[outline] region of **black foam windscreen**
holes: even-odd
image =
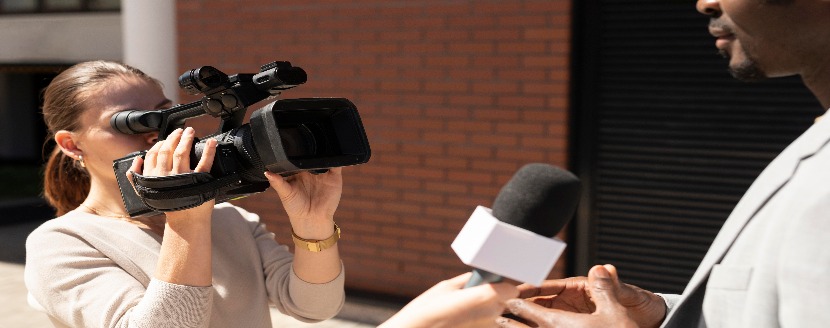
[[[532,163],[524,166],[504,185],[495,199],[492,208],[493,216],[501,221],[546,237],[552,237],[557,233],[567,224],[574,214],[580,195],[580,182],[578,178],[568,171],[552,165],[540,163]]]

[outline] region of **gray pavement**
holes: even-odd
[[[30,328],[53,327],[45,314],[37,311],[28,306],[26,299],[27,292],[23,280],[23,270],[25,258],[25,239],[29,232],[40,224],[40,220],[31,222],[0,223],[0,328],[16,328],[21,327]],[[347,300],[343,310],[337,317],[323,322],[311,324],[300,322],[277,311],[272,308],[272,317],[273,327],[300,328],[363,328],[374,327],[388,318],[401,308],[401,304],[375,300],[369,297],[354,297],[347,294]]]

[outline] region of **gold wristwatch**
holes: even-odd
[[[292,228],[292,237],[294,242],[297,247],[308,250],[312,252],[319,252],[323,250],[327,249],[336,244],[340,238],[341,231],[338,225],[334,222],[334,233],[329,237],[325,239],[321,240],[315,240],[303,239],[296,235]]]

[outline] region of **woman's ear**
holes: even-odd
[[[79,148],[77,146],[75,139],[76,135],[69,131],[64,130],[60,130],[55,133],[54,139],[57,147],[59,147],[64,154],[78,161],[79,156],[83,155],[83,151]]]

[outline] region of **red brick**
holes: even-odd
[[[402,197],[404,201],[409,202],[421,203],[426,204],[443,204],[445,196],[433,193],[417,192],[404,192]]]
[[[448,102],[450,105],[461,106],[487,106],[491,105],[494,101],[495,97],[488,95],[476,94],[478,95],[466,94],[459,95],[450,95],[448,98]]]
[[[425,65],[430,66],[445,66],[454,68],[465,67],[470,64],[471,60],[468,56],[457,55],[453,56],[447,56],[445,55],[441,56],[435,55],[437,56],[428,56],[425,60]]]
[[[549,151],[554,150],[563,150],[567,147],[566,142],[563,138],[549,137],[523,137],[521,140],[521,146],[528,148],[541,148]]]
[[[443,218],[442,223],[448,219],[452,220],[462,218],[468,218],[471,212],[470,210],[462,207],[454,206],[451,207],[447,206],[430,206],[426,209],[425,214],[433,218]]]
[[[443,146],[439,145],[412,144],[406,144],[402,145],[402,152],[409,152],[414,154],[425,155],[440,155],[444,154]]]
[[[483,145],[487,145],[505,147],[509,147],[518,145],[518,138],[514,136],[504,135],[494,134],[496,135],[487,134],[489,135],[479,135],[478,134],[470,136],[470,141],[472,144]]]
[[[465,169],[469,167],[469,162],[467,159],[458,157],[429,157],[424,159],[424,165],[431,167],[451,168],[458,169]]]
[[[395,92],[404,91],[419,91],[421,88],[421,84],[416,81],[382,81],[379,85],[379,89],[389,91],[397,91]]]
[[[548,24],[549,19],[548,14],[540,13],[531,15],[525,14],[509,16],[504,16],[498,17],[497,22],[498,26],[515,26],[523,28],[530,26],[544,26]]]
[[[527,69],[513,68],[511,69],[507,69],[499,70],[496,78],[503,80],[516,81],[516,83],[523,83],[537,81],[547,81],[547,77],[549,74],[547,70],[535,69]]]
[[[522,32],[519,28],[508,28],[500,27],[495,29],[481,29],[473,31],[472,40],[482,40],[503,41],[514,41],[521,38]]]
[[[495,131],[500,134],[502,133],[517,134],[526,135],[528,134],[533,135],[542,134],[545,130],[545,126],[541,123],[520,123],[504,122],[496,123],[496,127]],[[537,122],[532,120],[529,122]]]
[[[432,142],[455,143],[463,143],[467,141],[467,135],[463,133],[453,132],[425,132],[420,139],[426,142]]]
[[[475,82],[472,87],[473,93],[486,94],[491,94],[502,93],[513,94],[517,93],[519,87],[516,83],[504,82]]]
[[[494,78],[495,74],[495,68],[485,68],[477,67],[475,68],[451,68],[447,70],[447,75],[451,78],[458,79],[481,80],[490,80]]]
[[[431,92],[463,93],[469,92],[470,88],[469,83],[462,81],[426,81],[424,84],[424,91]]]
[[[436,182],[435,182],[426,181],[424,185],[424,189],[428,191],[432,191],[453,194],[451,193],[462,194],[467,192],[471,189],[467,184],[463,183]]]
[[[446,51],[447,46],[443,43],[435,43],[418,42],[414,43],[406,43],[401,46],[402,53],[412,54],[413,53],[424,53],[428,54],[435,53],[441,53]]]
[[[406,177],[418,179],[429,180],[440,180],[446,178],[446,175],[444,171],[425,168],[402,168],[402,175]]]
[[[478,172],[466,170],[464,171],[453,171],[448,173],[447,176],[448,181],[459,181],[468,182],[474,184],[490,184],[493,180],[493,174],[489,173]]]
[[[447,153],[454,156],[458,156],[470,158],[474,161],[477,160],[486,159],[494,157],[493,147],[491,147],[468,145],[456,146],[458,145],[450,145],[447,149]]]

